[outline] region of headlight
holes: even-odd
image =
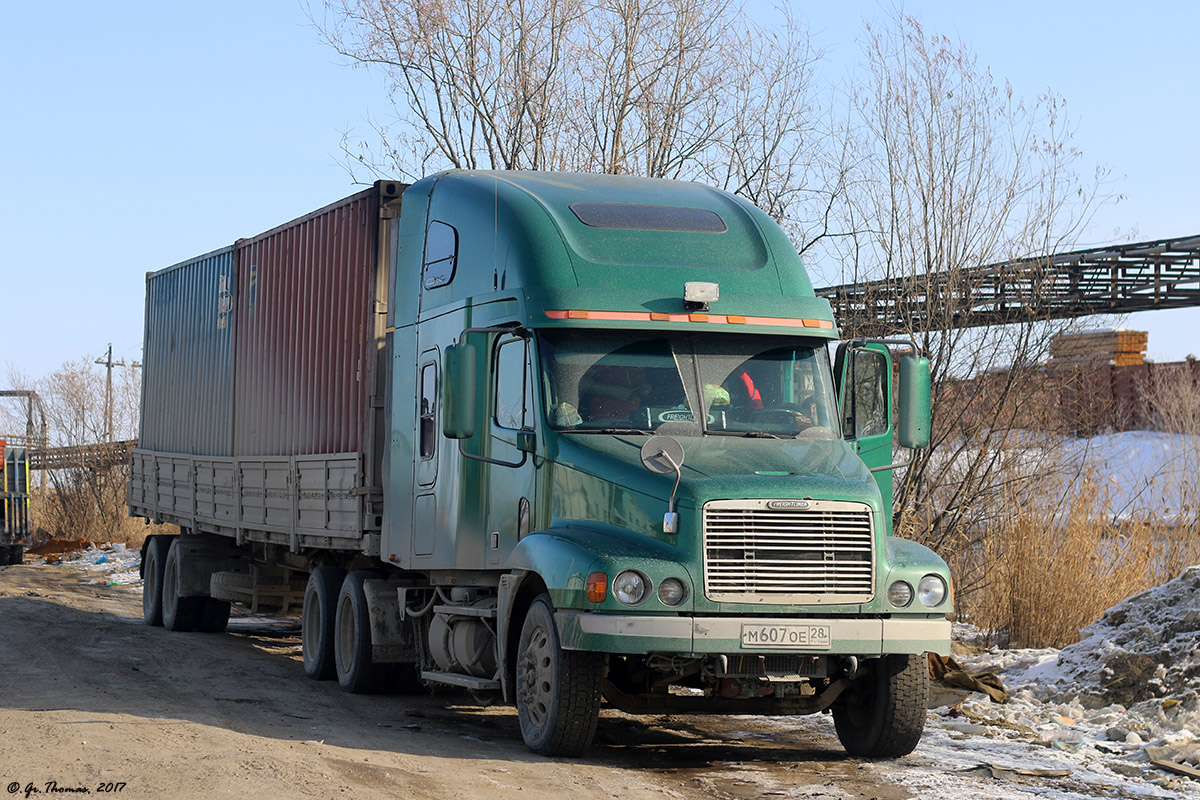
[[[649,581],[639,572],[628,570],[617,575],[612,584],[612,593],[620,602],[626,605],[638,605],[646,599],[649,591]]]
[[[939,605],[945,600],[947,592],[946,582],[939,576],[932,573],[923,577],[918,584],[918,598],[923,605],[933,608]]]
[[[911,603],[913,596],[913,591],[911,586],[905,581],[896,581],[889,586],[888,593],[888,600],[893,606],[901,608],[907,607]]]
[[[674,606],[681,604],[686,598],[686,588],[681,580],[674,578],[667,578],[660,583],[658,590],[658,597],[665,605]]]

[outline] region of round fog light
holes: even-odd
[[[947,593],[945,581],[938,575],[930,574],[923,577],[918,584],[918,598],[922,604],[928,607],[936,607],[944,601]]]
[[[913,591],[911,586],[905,581],[896,581],[889,586],[888,593],[888,600],[893,606],[901,608],[907,607],[911,602],[913,598]]]
[[[643,575],[635,571],[627,570],[617,575],[611,586],[613,596],[620,602],[626,605],[637,605],[646,599],[649,589],[649,582]]]
[[[674,606],[681,604],[686,599],[686,588],[681,580],[674,578],[667,578],[660,583],[658,590],[658,597],[665,605]]]

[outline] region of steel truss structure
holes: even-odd
[[[968,268],[955,273],[931,273],[920,276],[845,284],[817,289],[816,294],[830,301],[844,337],[879,336],[909,330],[939,330],[1152,310],[1200,306],[1200,235],[1094,248]]]

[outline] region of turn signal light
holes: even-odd
[[[586,582],[586,597],[589,602],[596,603],[601,603],[606,599],[608,582],[606,573],[600,572],[594,572],[589,575]]]

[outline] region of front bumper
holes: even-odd
[[[888,654],[921,654],[927,652],[950,655],[951,623],[943,618],[833,619],[827,618],[703,617],[611,614],[559,611],[555,617],[563,649],[630,654],[669,653],[690,655],[783,652],[794,654],[876,656]],[[789,647],[743,646],[743,626],[763,628],[782,626],[799,633],[799,642]],[[802,636],[806,630],[822,629],[828,625],[828,645],[820,635],[816,644],[806,644]]]

